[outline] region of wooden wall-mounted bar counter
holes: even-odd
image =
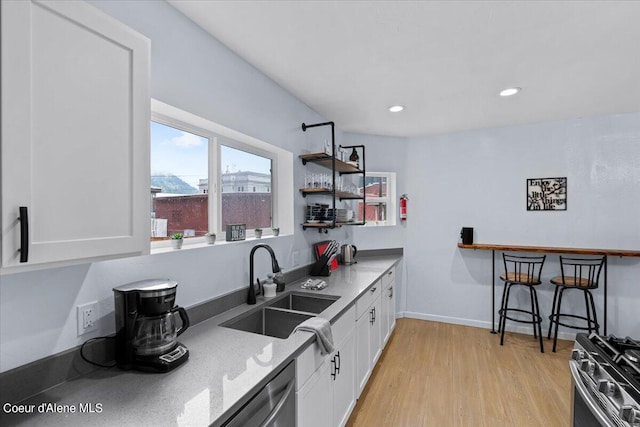
[[[640,257],[640,250],[599,249],[562,247],[533,246],[490,244],[466,244],[458,243],[458,248],[462,249],[485,250],[492,250],[492,256],[492,333],[497,333],[495,329],[495,251],[510,252],[554,253],[563,254],[592,255],[599,255],[605,257],[604,266],[603,293],[604,301],[604,320],[603,325],[604,335],[607,335],[607,256],[632,257]]]

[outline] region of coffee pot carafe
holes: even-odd
[[[357,247],[355,245],[345,244],[341,246],[340,257],[343,264],[348,265],[354,264],[356,262],[354,259],[356,255],[357,251]]]
[[[118,366],[123,369],[136,369],[148,371],[165,372],[173,369],[188,360],[189,353],[185,346],[177,341],[177,337],[189,327],[189,319],[185,309],[175,305],[177,282],[164,279],[153,279],[132,283],[114,288],[116,327],[116,361]]]
[[[176,338],[186,329],[189,322],[185,309],[181,307],[175,307],[170,312],[156,316],[138,316],[135,321],[134,328],[134,338],[132,344],[135,355],[145,356],[160,355],[172,350],[176,343]],[[182,325],[178,328],[176,323],[175,313],[178,313],[182,321]]]

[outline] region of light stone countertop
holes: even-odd
[[[100,369],[90,374],[57,386],[21,403],[34,405],[32,414],[7,415],[0,409],[0,422],[3,426],[16,425],[41,426],[137,426],[146,425],[169,426],[206,426],[223,421],[264,385],[279,370],[293,360],[315,338],[312,333],[300,331],[294,333],[286,340],[217,326],[221,323],[256,307],[243,304],[191,327],[178,338],[189,349],[190,357],[185,364],[168,373],[160,374],[112,369]],[[336,302],[318,315],[333,322],[365,291],[401,259],[400,255],[359,258],[358,263],[350,266],[342,266],[329,277],[322,277],[329,285],[321,291],[306,291],[300,288],[305,279],[297,281],[287,286],[287,291],[293,290],[319,294],[341,296]],[[54,404],[45,409],[52,410],[54,405],[66,412],[52,412],[38,413],[41,403]],[[94,413],[79,413],[80,405],[93,404]],[[265,300],[258,297],[258,305]],[[75,413],[68,412],[75,408]]]

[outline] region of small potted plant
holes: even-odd
[[[181,249],[183,242],[183,234],[181,233],[175,233],[171,235],[171,244],[174,249]]]
[[[274,236],[278,236],[280,231],[279,227],[272,227],[272,232]]]
[[[215,243],[216,237],[216,233],[214,232],[209,232],[205,234],[205,236],[207,244],[212,245]]]
[[[255,237],[257,238],[261,238],[262,236],[262,232],[263,232],[262,228],[255,228]]]

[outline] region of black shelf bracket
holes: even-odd
[[[332,171],[332,188],[331,192],[332,198],[332,211],[335,215],[336,211],[336,190],[335,173],[336,165],[335,152],[336,154],[335,145],[335,124],[332,120],[328,122],[319,123],[313,124],[308,124],[302,123],[301,127],[304,132],[310,128],[326,126],[331,126],[331,139],[332,151],[331,155]],[[335,228],[335,218],[334,216],[334,220],[332,228]],[[306,163],[303,159],[303,165]],[[319,229],[319,232],[322,232],[322,229]],[[325,234],[327,231],[325,228]]]
[[[307,129],[316,127],[331,126],[331,141],[332,151],[330,155],[331,159],[332,179],[332,187],[331,191],[333,212],[336,213],[336,156],[335,133],[335,123],[332,121],[312,124],[301,123],[301,127],[302,131],[306,132]],[[360,148],[362,152],[362,162],[360,171],[356,171],[342,172],[338,171],[339,175],[348,174],[362,174],[363,193],[361,198],[344,199],[344,200],[362,200],[362,215],[363,221],[360,223],[355,223],[352,225],[364,225],[366,222],[366,163],[365,146],[361,145],[341,146],[341,148]],[[319,233],[328,233],[328,229],[332,229],[336,228],[335,215],[331,227],[318,228]],[[309,160],[302,158],[302,164],[305,165]],[[303,231],[307,228],[303,224]],[[303,198],[307,195],[303,193]],[[341,202],[344,198],[340,198]]]

